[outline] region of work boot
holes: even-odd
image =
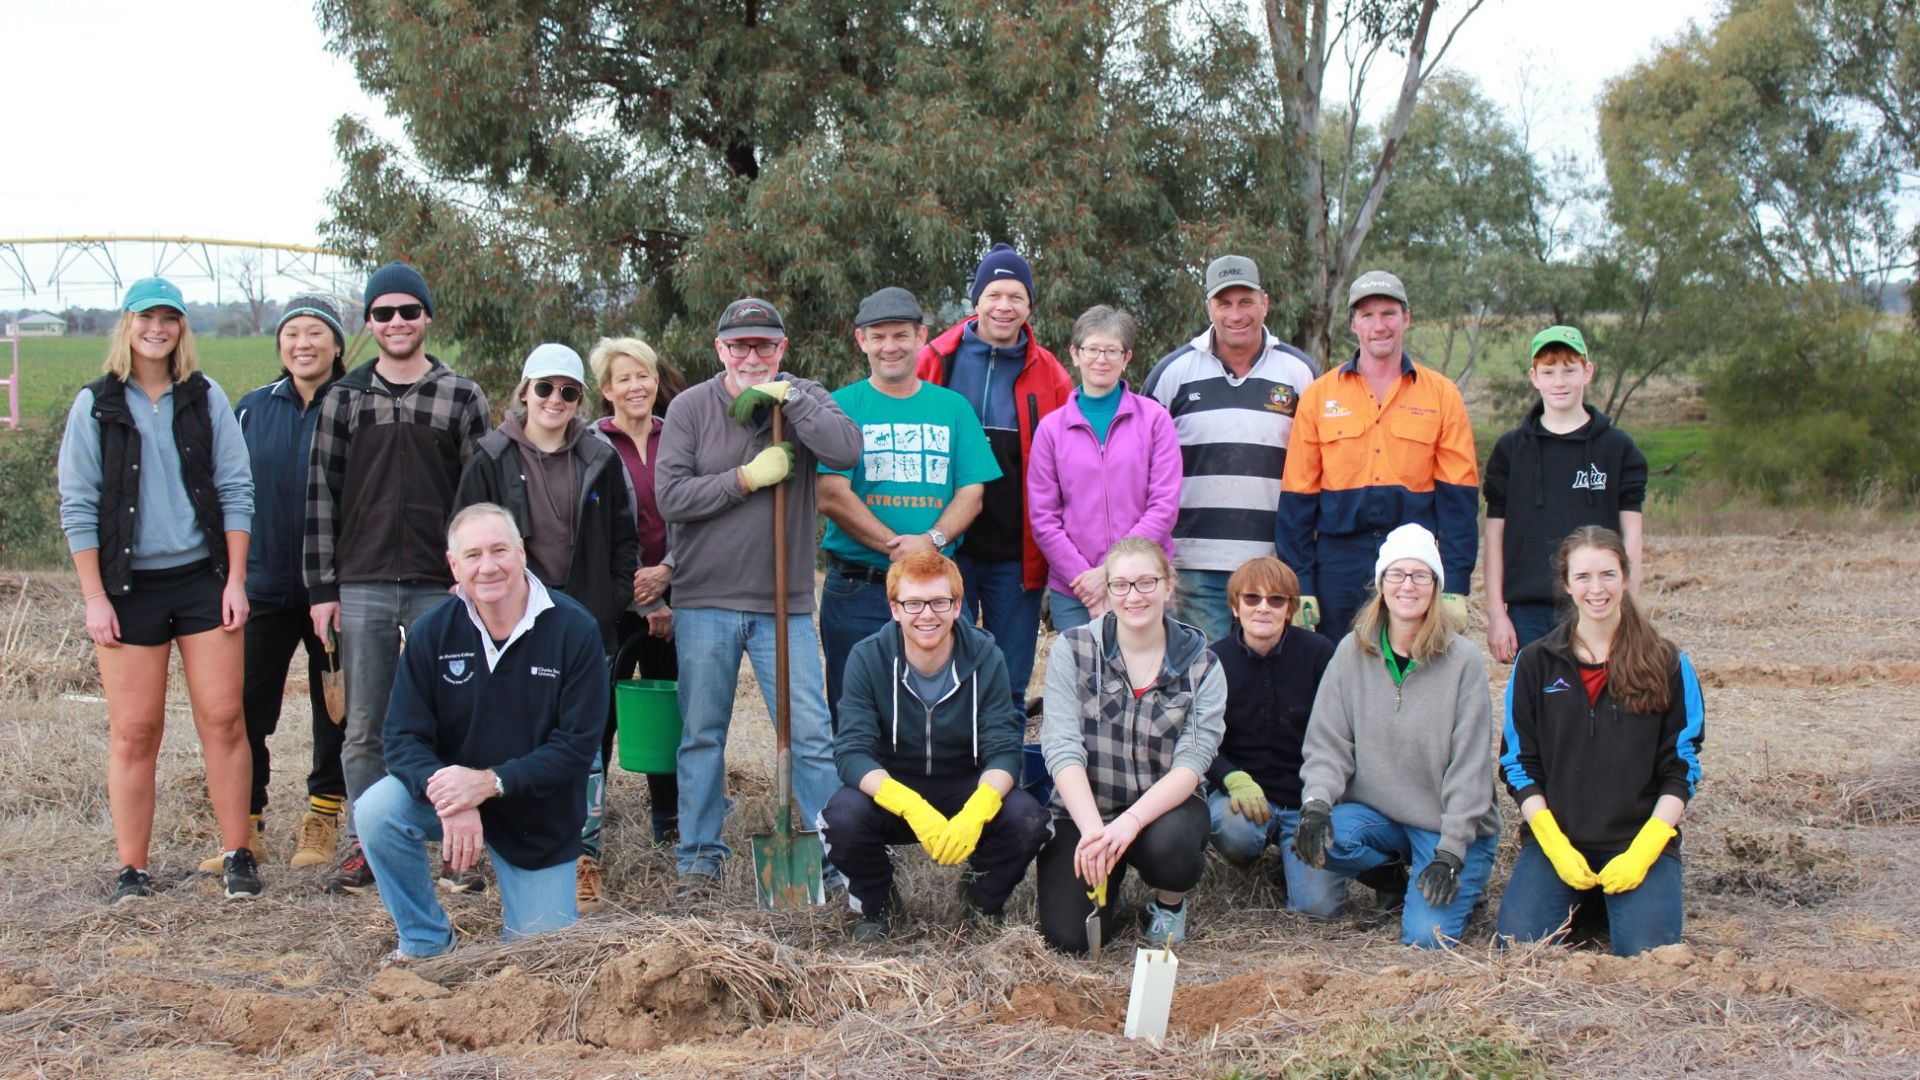
[[[576,909],[582,914],[599,909],[603,904],[603,874],[600,860],[593,855],[583,854],[576,861]]]
[[[358,839],[351,841],[346,855],[339,867],[331,876],[325,886],[325,891],[330,894],[357,894],[376,885],[374,874],[366,859]]]
[[[1357,882],[1373,890],[1376,894],[1375,907],[1383,911],[1391,911],[1404,907],[1409,878],[1407,865],[1397,860],[1362,872],[1354,876]]]
[[[326,865],[332,861],[336,848],[338,816],[321,814],[309,810],[303,817],[299,830],[297,847],[290,860],[290,866],[303,867]]]
[[[264,853],[262,814],[250,814],[249,819],[249,827],[248,850],[258,853]],[[205,873],[224,873],[226,856],[224,852],[218,853],[199,864],[199,871]]]

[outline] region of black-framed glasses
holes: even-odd
[[[1136,579],[1132,581],[1118,580],[1108,580],[1107,590],[1110,595],[1117,598],[1126,596],[1130,591],[1137,592],[1143,596],[1150,596],[1157,592],[1165,578],[1157,576],[1150,576]]]
[[[565,403],[576,403],[584,396],[581,386],[570,384],[557,384],[550,380],[543,379],[534,382],[531,388],[535,396],[542,398],[553,397],[556,393]]]
[[[1385,583],[1395,585],[1411,581],[1414,585],[1423,587],[1433,585],[1436,579],[1434,574],[1428,570],[1407,571],[1395,568],[1391,568],[1383,572],[1382,578]]]
[[[781,346],[782,341],[729,341],[724,343],[729,355],[735,359],[744,359],[750,354],[763,358],[772,358]]]
[[[403,321],[412,321],[418,319],[424,312],[424,305],[417,303],[397,305],[384,305],[372,307],[369,312],[370,319],[377,323],[386,323],[392,321],[396,316]]]
[[[919,614],[927,610],[942,614],[952,611],[957,601],[952,597],[938,597],[929,599],[907,599],[894,601],[902,610],[909,614]]]
[[[1293,603],[1295,597],[1279,594],[1266,594],[1250,592],[1240,593],[1240,602],[1250,607],[1264,604],[1268,608],[1278,610],[1288,607]]]

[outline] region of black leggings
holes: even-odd
[[[1112,869],[1107,882],[1107,905],[1101,909],[1102,940],[1111,941],[1121,885],[1130,865],[1150,889],[1184,894],[1198,884],[1204,869],[1210,822],[1208,806],[1197,794],[1146,826]],[[1087,950],[1085,919],[1094,910],[1089,887],[1074,872],[1074,854],[1081,835],[1071,818],[1063,815],[1054,820],[1054,836],[1037,858],[1036,883],[1040,929],[1050,948],[1079,955]]]

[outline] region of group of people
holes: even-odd
[[[940,865],[968,864],[959,889],[970,921],[994,925],[1033,862],[1044,939],[1069,953],[1112,935],[1129,866],[1146,888],[1139,919],[1150,943],[1179,943],[1210,846],[1238,866],[1279,849],[1273,876],[1295,911],[1332,916],[1355,878],[1402,910],[1402,940],[1427,947],[1458,938],[1487,887],[1499,828],[1491,702],[1480,649],[1463,637],[1482,486],[1465,407],[1454,384],[1405,352],[1411,305],[1397,277],[1370,270],[1349,291],[1356,354],[1327,374],[1265,328],[1268,297],[1252,260],[1227,254],[1205,268],[1207,328],[1128,387],[1137,327],[1127,312],[1099,305],[1075,320],[1068,351],[1079,385],[1032,331],[1033,269],[1004,243],[986,253],[967,293],[974,312],[935,337],[915,296],[892,286],[863,299],[852,322],[871,374],[835,391],[785,371],[786,325],[774,304],[748,296],[726,306],[713,334],[718,373],[691,386],[638,338],[535,347],[497,428],[480,387],[424,351],[434,304],[423,275],[400,262],[374,272],[362,298],[378,356],[347,372],[342,311],[330,296],[295,297],[276,328],[283,376],[233,407],[198,368],[179,290],[154,278],[131,287],[102,375],[77,395],[60,452],[62,511],[110,704],[109,792],[121,867],[112,902],[150,894],[147,854],[170,644],[179,642],[223,850],[206,864],[231,898],[258,895],[270,736],[295,647],[308,651],[315,752],[293,865],[333,864],[328,891],[378,890],[398,929],[397,962],[444,953],[454,938],[433,888],[480,889],[490,860],[509,937],[566,925],[601,899],[600,820],[613,745],[608,672],[676,680],[683,732],[674,774],[647,777],[654,840],[673,844],[681,897],[711,891],[728,865],[725,751],[743,653],[774,710],[776,634],[788,643],[795,797],[855,915],[857,940],[886,937],[901,912],[892,851],[918,841]],[[1497,769],[1529,826],[1497,919],[1502,934],[1532,940],[1598,915],[1618,952],[1679,939],[1678,822],[1699,778],[1702,699],[1689,662],[1634,606],[1645,459],[1582,395],[1594,369],[1577,329],[1553,326],[1535,338],[1531,374],[1542,400],[1495,448],[1485,477],[1489,647],[1512,668]],[[1026,763],[1028,696],[1043,610],[1057,630],[1037,706],[1044,777]],[[774,603],[771,538],[788,536],[785,605]],[[318,688],[337,665],[347,701],[337,723]],[[825,556],[816,635],[813,568]],[[580,415],[596,390],[605,416]]]

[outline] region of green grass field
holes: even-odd
[[[99,375],[107,341],[104,337],[21,338],[20,342],[20,407],[24,427],[37,427],[69,406],[79,388]],[[280,370],[273,339],[266,336],[238,338],[204,336],[195,339],[203,369],[234,401],[251,389],[271,380]],[[8,363],[7,348],[0,344],[0,366]]]

